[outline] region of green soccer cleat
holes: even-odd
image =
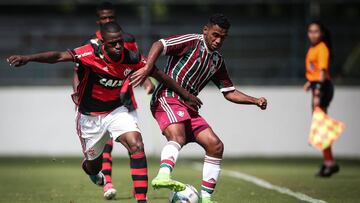
[[[172,180],[169,175],[165,174],[160,174],[160,173],[152,180],[151,184],[152,186],[155,190],[165,188],[169,189],[175,192],[177,192],[185,190],[186,186],[186,185],[178,181]]]
[[[200,198],[199,203],[218,203],[215,201],[211,200],[211,197],[203,197],[205,198]]]

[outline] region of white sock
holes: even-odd
[[[173,169],[178,157],[180,149],[181,149],[181,145],[174,141],[169,141],[163,148],[161,155],[161,163],[159,173],[163,173],[170,174]]]
[[[210,197],[214,190],[220,174],[221,168],[220,169],[221,160],[223,159],[211,157],[206,155],[204,160],[203,173],[203,177],[201,189],[201,197]]]

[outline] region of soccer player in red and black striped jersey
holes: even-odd
[[[193,34],[179,35],[160,40],[154,43],[148,55],[148,62],[145,68],[134,73],[132,77],[132,84],[136,86],[147,77],[148,73],[152,71],[153,66],[160,54],[167,55],[168,60],[165,72],[176,81],[180,85],[194,95],[197,95],[211,80],[218,87],[226,99],[234,103],[243,104],[251,104],[256,105],[264,110],[267,106],[267,102],[265,98],[254,98],[236,90],[227,72],[225,62],[219,50],[224,41],[227,36],[230,24],[227,18],[221,14],[216,14],[211,16],[208,23],[204,26],[202,34]],[[206,153],[203,169],[203,175],[201,191],[201,202],[204,203],[214,202],[211,198],[220,174],[220,164],[222,159],[224,147],[222,142],[202,116],[199,115],[198,110],[191,107],[184,103],[184,98],[172,90],[160,84],[156,89],[154,93],[151,108],[152,112],[168,142],[164,147],[161,154],[161,163],[159,172],[156,178],[151,181],[154,188],[168,188],[174,190],[181,190],[185,188],[185,184],[172,180],[170,175],[177,160],[180,149],[189,142],[196,142],[205,149]]]
[[[134,71],[142,69],[147,63],[141,55],[124,48],[124,41],[121,28],[117,23],[113,22],[105,23],[101,28],[101,34],[103,41],[98,40],[72,50],[60,52],[58,51],[53,51],[30,55],[14,55],[7,58],[9,64],[16,67],[24,65],[28,62],[53,63],[72,61],[80,64],[84,67],[84,71],[78,86],[79,98],[78,112],[76,120],[76,127],[81,143],[85,158],[82,165],[83,170],[87,173],[92,181],[96,184],[102,186],[106,184],[106,179],[101,171],[102,165],[102,153],[106,142],[110,139],[121,143],[128,151],[130,158],[131,173],[134,185],[135,197],[138,203],[143,203],[147,202],[147,187],[148,183],[147,164],[140,129],[138,128],[136,112],[130,110],[124,105],[128,102],[121,97],[130,87],[129,77]],[[193,106],[201,105],[201,102],[196,96],[192,95],[182,88],[173,80],[161,71],[155,69],[150,73],[157,80],[164,83],[174,90],[180,95],[187,100],[188,104]]]
[[[102,172],[105,176],[106,180],[106,185],[103,186],[104,196],[107,199],[114,199],[116,195],[116,190],[113,185],[112,180],[112,157],[111,153],[113,148],[113,140],[110,139],[106,144],[104,148],[103,155],[103,159]],[[97,18],[96,23],[100,27],[105,24],[109,22],[116,22],[116,10],[113,4],[109,2],[103,2],[96,8],[96,16]],[[85,68],[80,65],[82,64],[76,64],[74,71],[73,83],[73,87],[74,93],[72,97],[76,105],[78,102],[78,94],[77,90],[79,82],[79,76],[82,76]],[[134,36],[125,32],[123,33],[124,45],[125,48],[134,52],[139,52],[138,46]],[[127,108],[131,111],[135,111],[137,107],[135,97],[132,97],[133,93],[133,89],[129,88],[127,92],[121,96],[127,99],[124,101],[128,101]],[[154,91],[154,86],[150,80],[146,79],[143,85],[147,93],[150,94]],[[100,30],[97,30],[84,44],[91,43],[91,40],[103,40]]]

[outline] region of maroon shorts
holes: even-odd
[[[198,112],[191,109],[184,103],[175,98],[171,97],[160,97],[156,102],[151,108],[152,113],[154,117],[158,123],[162,132],[170,125],[174,123],[184,123],[187,133],[187,137],[192,139],[188,141],[195,141],[191,140],[202,131],[210,127],[204,118],[200,116]]]

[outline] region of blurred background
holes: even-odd
[[[306,34],[306,25],[312,19],[321,19],[332,31],[334,56],[331,62],[331,74],[336,85],[335,99],[330,109],[330,115],[347,123],[347,129],[343,136],[335,146],[334,151],[343,156],[360,157],[359,145],[360,141],[358,122],[360,118],[360,0],[348,0],[305,1],[297,0],[181,0],[122,0],[110,1],[116,5],[119,22],[125,30],[135,36],[142,51],[145,55],[154,40],[176,34],[199,33],[210,15],[217,12],[222,12],[230,19],[232,26],[229,35],[222,49],[231,78],[240,89],[256,96],[266,96],[269,100],[269,110],[261,112],[254,107],[236,106],[225,101],[214,87],[207,88],[199,97],[205,102],[202,112],[218,133],[224,139],[228,156],[272,156],[305,155],[313,156],[320,154],[306,144],[311,117],[310,96],[302,91],[305,70],[304,59],[309,44]],[[43,0],[1,0],[0,5],[0,22],[1,26],[0,39],[0,111],[2,112],[0,154],[80,155],[81,148],[75,134],[73,118],[74,108],[70,98],[71,91],[72,63],[66,63],[51,65],[31,63],[22,69],[11,70],[4,59],[11,54],[34,53],[49,50],[65,50],[80,46],[97,28],[95,10],[99,1],[83,0],[74,1],[68,0],[55,1]],[[139,88],[136,92],[140,106],[139,114],[148,151],[154,155],[159,155],[158,145],[164,141],[148,109],[149,97]],[[161,68],[166,61],[163,56],[159,62]],[[193,154],[193,148],[189,147],[188,154]],[[198,154],[203,152],[194,146]]]

